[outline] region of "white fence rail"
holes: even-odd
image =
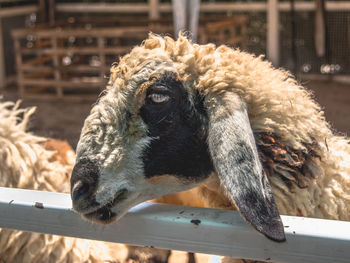
[[[66,194],[6,188],[0,188],[0,227],[29,231],[76,237],[154,247],[205,253],[278,262],[349,262],[350,256],[350,222],[325,220],[286,216],[282,217],[288,242],[282,243],[274,243],[258,233],[242,220],[239,214],[233,211],[166,205],[151,203],[143,203],[131,209],[119,222],[106,226],[92,224],[81,219],[79,215],[72,211],[70,196]]]

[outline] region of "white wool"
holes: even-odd
[[[35,112],[35,108],[19,109],[19,102],[15,103],[11,102],[0,102],[0,186],[29,189],[62,192],[69,192],[69,177],[72,167],[72,162],[66,165],[52,159],[54,152],[46,150],[44,147],[45,138],[36,136],[25,131],[31,115]],[[55,263],[60,262],[103,262],[123,260],[127,257],[127,251],[123,245],[65,237],[4,229],[0,229],[0,262],[36,262],[51,262]],[[71,152],[69,152],[70,158],[75,158]]]

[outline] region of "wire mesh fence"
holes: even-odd
[[[316,48],[315,31],[316,27],[314,1],[295,2],[299,4],[312,4],[312,7],[297,9],[293,14],[290,7],[290,0],[281,0],[279,16],[279,41],[280,57],[279,66],[283,67],[296,73],[316,73],[328,75],[345,75],[350,74],[350,9],[326,9],[325,20],[325,53],[322,57],[317,55]],[[201,0],[202,6],[207,5],[207,9],[203,7],[199,17],[201,26],[207,22],[225,20],[240,16],[246,16],[246,29],[244,46],[239,46],[249,52],[259,55],[267,53],[267,33],[268,29],[267,16],[267,1],[256,0],[252,1],[225,1]],[[62,5],[69,4],[91,5],[95,4],[116,5],[120,4],[137,5],[143,4],[147,7],[148,0],[120,1],[100,1],[90,0],[80,1],[56,0],[56,13],[55,18],[58,25],[72,25],[72,20],[74,25],[82,28],[103,26],[122,27],[133,25],[152,25],[148,19],[147,10],[142,13],[115,13],[99,11],[94,12],[78,11],[62,11]],[[13,42],[10,36],[10,31],[15,28],[24,27],[28,28],[45,25],[40,24],[40,14],[29,14],[25,16],[7,17],[2,18],[2,22],[6,75],[13,75],[16,71],[15,67]],[[172,25],[171,0],[159,0],[159,5],[168,5],[167,8],[160,8],[159,20],[161,25],[167,25],[170,29]],[[16,7],[39,4],[38,0],[14,1],[0,0],[1,8]],[[237,7],[212,11],[207,4],[219,5],[228,4],[237,4]],[[215,43],[234,45],[221,38]],[[173,30],[161,32],[166,35],[174,36]],[[207,38],[212,40],[216,38],[215,31],[212,36]],[[30,45],[33,41],[28,34],[28,44]],[[344,1],[341,3],[350,3]],[[337,1],[330,2],[337,3]]]
[[[350,74],[350,11],[327,12],[325,21],[326,27],[326,31],[325,35],[326,41],[326,48],[324,56],[318,56],[316,51],[315,30],[315,11],[302,11],[295,14],[295,37],[292,36],[292,18],[290,12],[281,12],[280,19],[281,29],[280,27],[281,66],[298,72],[307,73],[336,74]],[[294,55],[292,48],[294,40],[295,50]]]

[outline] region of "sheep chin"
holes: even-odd
[[[95,223],[104,224],[109,224],[115,221],[123,215],[125,213],[121,213],[115,210],[116,207],[120,207],[124,200],[127,198],[128,192],[126,189],[121,189],[123,190],[118,191],[113,200],[103,205],[92,211],[91,211],[80,213],[83,218],[87,220]]]
[[[117,218],[117,214],[112,211],[111,209],[106,206],[104,206],[93,212],[87,214],[83,214],[82,217],[88,221],[99,224],[105,225],[113,223]]]

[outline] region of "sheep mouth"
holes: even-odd
[[[113,222],[117,217],[117,213],[112,210],[112,208],[122,201],[126,199],[128,191],[126,189],[122,189],[116,194],[113,200],[109,202],[105,205],[99,208],[92,212],[86,213],[82,215],[84,218],[95,223],[102,224],[109,224]]]

